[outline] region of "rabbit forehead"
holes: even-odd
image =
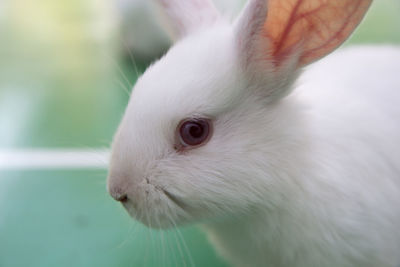
[[[130,165],[133,165],[131,152],[140,153],[137,164],[143,164],[150,165],[165,155],[174,146],[175,129],[181,120],[190,117],[204,116],[209,117],[216,117],[227,109],[231,109],[240,98],[242,88],[239,67],[236,54],[232,29],[224,23],[211,29],[191,35],[177,43],[165,56],[146,71],[136,84],[118,132],[115,137],[113,149],[117,154],[125,153]]]
[[[148,118],[153,117],[167,119],[177,119],[194,114],[206,114],[213,115],[230,103],[236,96],[240,87],[238,83],[238,68],[237,59],[231,27],[225,25],[217,25],[213,28],[190,36],[177,43],[163,58],[148,69],[138,82],[134,90],[128,109],[132,109],[132,113],[145,114]]]

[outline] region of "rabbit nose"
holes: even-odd
[[[119,188],[115,188],[110,190],[110,194],[115,200],[120,202],[122,203],[126,203],[129,199],[126,193],[122,193],[124,192]]]
[[[114,199],[122,203],[126,203],[128,201],[128,197],[125,193],[124,195],[119,195],[121,196],[114,197]]]

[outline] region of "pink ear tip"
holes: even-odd
[[[279,61],[285,60],[288,54],[292,54],[294,50],[300,49],[300,59],[299,64],[304,65],[316,60],[331,52],[347,39],[361,21],[373,0],[347,0],[333,1],[311,0],[268,0],[268,14],[264,27],[265,33],[272,45],[272,54],[279,66]]]

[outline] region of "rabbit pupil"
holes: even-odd
[[[192,124],[194,125],[191,125],[189,131],[190,135],[194,138],[200,138],[203,134],[203,129],[200,125],[196,124]]]

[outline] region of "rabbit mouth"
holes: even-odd
[[[180,198],[174,195],[168,191],[162,188],[160,189],[165,196],[180,208],[185,211],[188,211],[188,205],[183,202]]]
[[[181,209],[185,211],[188,211],[188,206],[181,199],[164,188],[160,186],[154,184],[150,182],[148,178],[145,179],[145,180],[147,184],[152,186],[155,189],[161,193],[165,196],[173,203]]]
[[[135,201],[129,201],[125,203],[122,203],[124,207],[132,218],[142,222],[150,228],[161,229],[166,229],[189,222],[190,215],[189,214],[190,207],[185,202],[162,186],[152,183],[147,177],[142,182],[141,186],[137,192],[137,196],[141,196]]]

